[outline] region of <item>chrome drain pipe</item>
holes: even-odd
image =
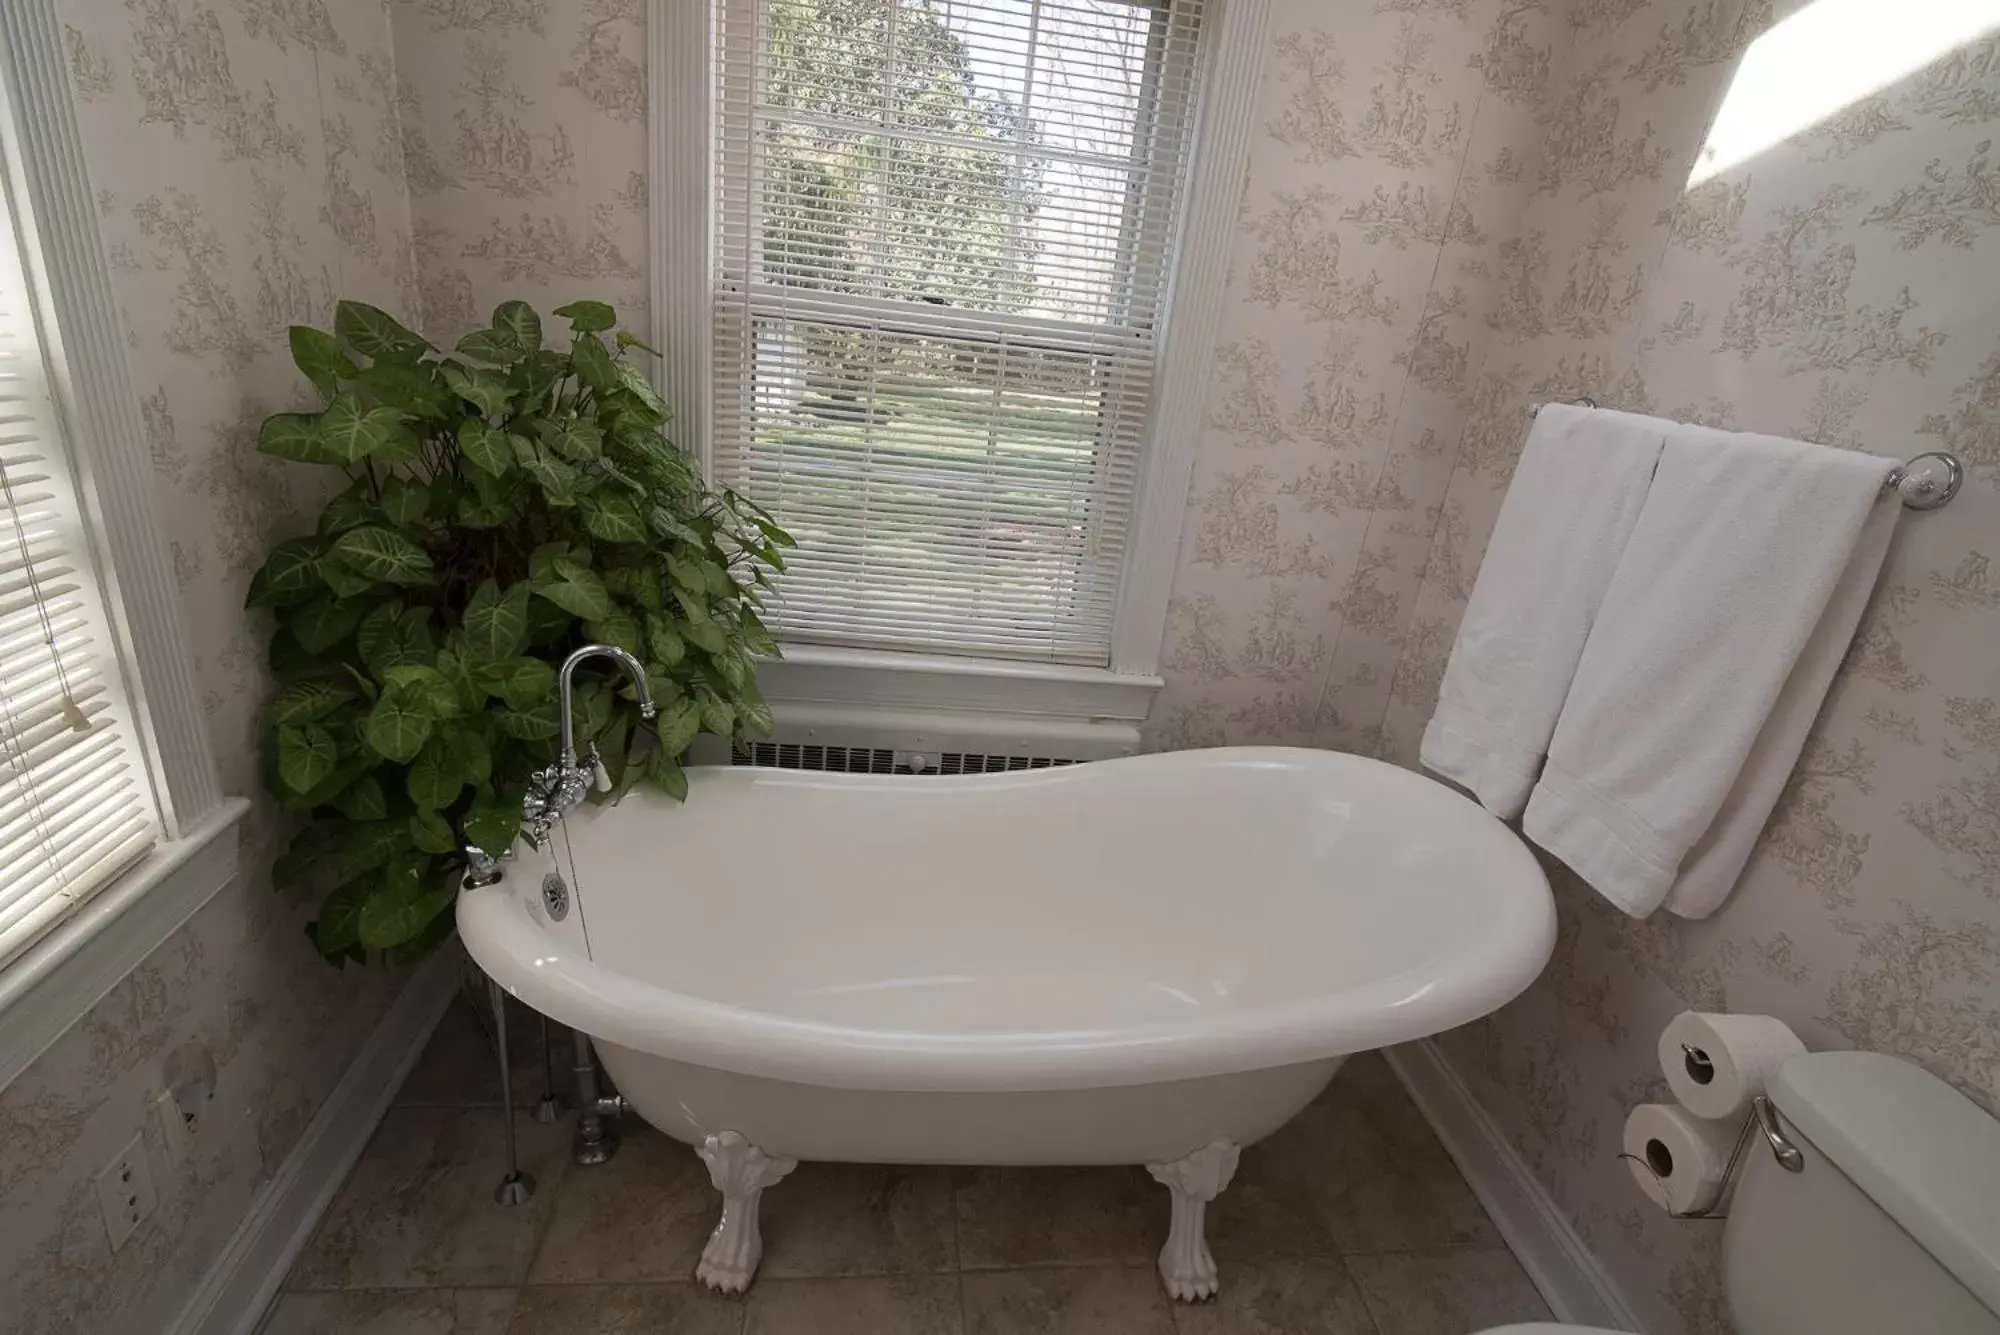
[[[619,1095],[601,1096],[595,1057],[589,1038],[580,1030],[573,1030],[575,1087],[579,1113],[573,1156],[576,1163],[583,1166],[595,1166],[608,1162],[617,1152],[619,1141],[614,1120],[625,1111],[625,1100]]]

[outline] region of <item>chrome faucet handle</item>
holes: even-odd
[[[592,786],[600,793],[611,792],[613,785],[601,755],[596,745],[592,744],[583,758],[584,766],[590,771]]]
[[[479,847],[469,842],[463,845],[462,851],[466,860],[466,865],[460,883],[462,889],[480,889],[499,883],[503,878],[504,874],[501,864],[513,858],[511,848],[497,857],[487,853]]]

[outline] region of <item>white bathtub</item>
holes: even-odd
[[[693,770],[685,807],[648,795],[573,814],[551,853],[524,853],[498,885],[462,894],[457,917],[464,944],[483,969],[530,1006],[590,1035],[632,1109],[706,1158],[725,1207],[699,1274],[716,1287],[742,1289],[757,1263],[756,1199],[799,1159],[944,1164],[1147,1164],[1172,1193],[1172,1224],[1160,1271],[1176,1297],[1212,1295],[1217,1277],[1201,1235],[1203,1205],[1226,1185],[1239,1148],[1273,1132],[1324,1088],[1346,1054],[1425,1036],[1486,1014],[1516,995],[1545,965],[1555,937],[1549,888],[1533,856],[1499,821],[1445,787],[1410,772],[1349,754],[1273,748],[1190,751],[1022,773],[961,777],[823,775],[751,768]],[[573,888],[571,911],[552,922],[541,892],[550,872]]]

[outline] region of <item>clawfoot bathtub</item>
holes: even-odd
[[[702,1156],[724,1204],[698,1273],[712,1287],[744,1289],[759,1263],[758,1200],[802,1159],[933,1164],[1144,1164],[1172,1195],[1160,1276],[1177,1299],[1210,1297],[1219,1280],[1202,1232],[1205,1208],[1229,1183],[1240,1149],[1275,1131],[1325,1087],[1347,1054],[1428,1035],[1484,1015],[1516,995],[1546,963],[1555,935],[1549,888],[1531,853],[1498,821],[1443,786],[1383,763],[1334,752],[1222,748],[1131,758],[1068,768],[959,778],[829,775],[749,768],[694,770],[685,807],[649,795],[573,813],[548,852],[524,853],[498,884],[462,893],[457,918],[465,946],[485,972],[532,1007],[591,1036],[631,1108]]]

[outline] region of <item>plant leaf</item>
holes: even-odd
[[[432,811],[449,806],[456,800],[468,780],[464,755],[449,735],[434,735],[425,743],[412,762],[406,778],[406,790],[413,804],[421,811]]]
[[[610,644],[625,649],[636,656],[644,653],[645,648],[638,622],[627,610],[614,606],[608,614],[588,621],[585,629],[593,642]]]
[[[272,699],[270,713],[273,724],[279,726],[297,726],[318,721],[345,703],[356,698],[355,693],[337,680],[322,678],[310,678],[289,683],[280,689]]]
[[[646,522],[628,496],[614,492],[582,496],[579,501],[579,511],[583,518],[586,530],[605,541],[631,543],[647,541],[650,535]]]
[[[315,946],[326,960],[337,962],[359,947],[359,916],[370,892],[370,881],[355,879],[336,887],[322,903],[320,913],[310,929]]]
[[[442,416],[451,410],[451,399],[433,367],[426,363],[379,361],[359,373],[355,378],[360,386],[384,405],[400,413],[422,418]]]
[[[565,508],[575,504],[576,471],[573,466],[551,454],[526,437],[515,435],[510,437],[516,460],[540,485],[544,497],[551,506]]]
[[[398,601],[391,600],[377,607],[363,619],[356,633],[356,648],[363,662],[378,680],[387,681],[389,672],[399,666],[429,663],[435,653],[426,608],[407,609]]]
[[[656,357],[663,356],[658,350],[642,339],[630,332],[621,330],[616,335],[616,344],[621,351],[629,348],[636,347]]]
[[[387,685],[396,693],[428,714],[434,722],[456,717],[463,712],[458,689],[436,668],[427,664],[413,663],[389,668],[386,673]]]
[[[294,794],[306,794],[328,777],[334,770],[339,750],[331,734],[317,724],[281,725],[277,731],[278,775],[281,783]]]
[[[575,462],[584,462],[598,458],[602,454],[603,431],[593,423],[579,418],[567,418],[558,422],[545,421],[537,423],[538,435],[544,446]]]
[[[673,757],[677,757],[686,751],[700,731],[701,721],[699,705],[692,698],[684,698],[671,705],[663,706],[656,718],[655,729],[660,747]]]
[[[377,581],[335,558],[330,553],[320,561],[320,574],[326,585],[335,596],[344,599],[352,599],[371,590]]]
[[[514,658],[526,647],[528,636],[528,609],[529,587],[526,581],[516,583],[502,594],[496,581],[488,579],[481,584],[468,603],[462,622],[467,651],[480,661],[490,663]]]
[[[368,357],[398,359],[418,355],[430,345],[379,308],[357,301],[343,300],[337,303],[335,311],[335,334],[350,347]]]
[[[316,528],[321,536],[332,537],[361,524],[378,521],[382,517],[379,509],[367,493],[365,482],[360,482],[338,494],[323,507]]]
[[[434,855],[450,854],[457,851],[457,841],[451,825],[437,810],[420,809],[409,818],[410,838],[418,849]]]
[[[302,600],[323,583],[319,570],[320,540],[313,538],[300,538],[282,542],[275,547],[253,580],[252,588],[246,599],[246,606],[283,605]]]
[[[290,461],[312,463],[337,463],[344,462],[328,447],[321,434],[322,414],[281,413],[268,416],[260,426],[257,448],[260,452]]]
[[[434,919],[451,907],[456,895],[450,887],[423,888],[421,878],[426,858],[408,870],[393,866],[386,871],[383,884],[373,892],[362,906],[358,918],[359,945],[369,949],[388,949],[406,944],[421,935]]]
[[[403,821],[386,821],[360,822],[352,828],[341,858],[342,873],[349,877],[359,876],[379,869],[410,847],[408,829]]]
[[[494,310],[491,323],[494,330],[505,335],[521,355],[529,354],[540,350],[542,339],[541,323],[538,315],[528,303],[517,300],[503,302]]]
[[[427,487],[400,477],[392,476],[382,480],[380,507],[383,514],[394,524],[403,525],[413,524],[424,516],[429,506],[430,493]]]
[[[457,396],[477,408],[483,417],[492,418],[503,416],[507,410],[508,394],[506,380],[499,372],[485,368],[465,367],[452,363],[444,363],[442,370],[443,378]]]
[[[489,692],[499,696],[512,708],[529,709],[551,698],[555,689],[555,668],[545,660],[529,657],[514,657],[482,665],[476,672],[479,683]]]
[[[617,322],[614,308],[603,302],[592,300],[578,300],[555,309],[554,314],[570,321],[573,330],[583,333],[597,332],[613,328]]]
[[[398,692],[390,691],[384,693],[369,713],[365,729],[367,744],[383,758],[399,763],[407,763],[415,757],[433,730],[433,719],[419,700]]]
[[[647,774],[654,784],[677,801],[684,801],[688,791],[688,782],[675,754],[663,748],[657,748],[647,756]]]
[[[324,596],[305,605],[290,615],[286,624],[301,647],[313,656],[324,655],[355,629],[366,609],[364,603],[357,599],[336,599],[330,596]]]
[[[544,741],[556,737],[561,731],[556,702],[551,697],[541,701],[525,708],[507,708],[494,715],[496,724],[507,736],[526,742]]]
[[[332,804],[342,815],[353,821],[371,821],[387,819],[388,814],[386,799],[379,781],[374,774],[364,774],[340,793]]]
[[[601,582],[591,571],[578,571],[557,580],[534,582],[534,593],[582,620],[595,620],[608,615],[613,605]]]
[[[434,578],[431,559],[425,550],[394,530],[380,526],[366,525],[347,531],[334,544],[331,554],[354,569],[375,579],[406,585],[426,584]]]
[[[456,351],[466,356],[496,365],[504,366],[512,362],[523,352],[507,333],[497,329],[479,329],[466,334],[456,344]]]
[[[467,841],[496,859],[511,849],[519,833],[522,813],[520,803],[496,794],[489,789],[482,789],[461,823]]]
[[[289,341],[295,365],[328,400],[337,394],[339,380],[354,378],[358,372],[356,365],[340,348],[337,340],[331,335],[310,326],[294,325],[289,328]]]
[[[355,395],[343,393],[336,397],[319,419],[317,430],[320,447],[333,461],[349,466],[369,457],[392,457],[405,450],[414,453],[414,440],[402,425],[402,413],[386,406],[366,410]]]
[[[575,339],[571,354],[572,370],[585,385],[599,393],[607,393],[620,385],[614,360],[601,341],[593,333],[580,333]]]

